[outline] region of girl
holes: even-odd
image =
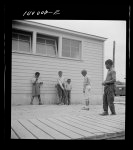
[[[32,81],[32,94],[31,103],[29,104],[33,104],[33,100],[35,96],[37,96],[39,100],[39,105],[41,105],[42,104],[40,94],[40,86],[41,84],[42,86],[43,82],[41,82],[39,78],[40,74],[41,73],[37,72],[36,71],[35,76],[31,81]]]

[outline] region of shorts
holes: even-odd
[[[90,96],[91,86],[90,85],[86,86],[86,87],[84,95],[84,98],[85,100],[89,98]]]

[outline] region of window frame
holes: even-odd
[[[67,59],[78,60],[82,60],[82,41],[83,40],[79,39],[68,37],[63,36],[62,39],[62,50],[61,57]],[[71,41],[75,41],[79,42],[79,57],[77,58],[73,57],[69,57],[63,56],[63,39],[71,40],[70,41],[70,55],[71,53],[71,47],[74,47],[72,46],[71,45]]]
[[[31,55],[32,51],[32,32],[29,32],[25,30],[17,29],[13,29],[12,34],[17,34],[18,38],[19,39],[13,38],[13,37],[12,35],[12,40],[17,40],[18,48],[17,50],[16,50],[12,48],[12,51],[15,52],[26,53],[30,53]],[[19,41],[28,41],[26,40],[20,39],[19,36],[20,35],[28,36],[29,38],[29,42],[28,40],[29,44],[29,51],[24,51],[19,49],[20,45],[19,47]],[[20,33],[21,32],[23,33]]]
[[[42,34],[42,33],[38,33],[36,34],[36,55],[48,56],[47,57],[57,57],[58,56],[57,43],[56,42],[58,42],[58,41],[56,41],[56,39],[54,39],[54,36],[51,35],[48,35],[48,34]],[[55,47],[55,55],[48,55],[48,53],[47,53],[47,49],[46,49],[46,54],[43,53],[39,53],[37,52],[37,43],[40,43],[41,44],[47,46],[47,45],[51,45]],[[55,45],[49,44],[46,43],[46,40],[50,40],[55,42]],[[37,38],[44,39],[45,40],[45,43],[37,42]],[[50,36],[51,38],[45,37],[45,36]],[[42,37],[39,37],[40,34]],[[44,37],[43,36],[44,36]],[[52,37],[53,37],[53,38]]]

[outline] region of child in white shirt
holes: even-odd
[[[57,80],[57,85],[56,86],[59,99],[59,103],[57,104],[64,104],[65,102],[64,103],[65,97],[65,90],[64,92],[65,88],[65,81],[63,76],[63,72],[61,70],[60,72],[59,70],[58,75],[59,76]]]
[[[89,110],[89,100],[91,87],[90,80],[88,76],[87,75],[87,71],[86,70],[82,70],[81,73],[84,77],[83,88],[83,94],[84,92],[85,105],[87,106],[83,107],[83,109],[88,110]]]

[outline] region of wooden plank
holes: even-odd
[[[11,139],[19,139],[19,138],[11,128]]]
[[[123,116],[120,118],[116,116],[99,116],[90,114],[89,117],[91,117],[96,118],[102,120],[100,119],[104,120],[116,123],[124,123],[125,121],[125,116]],[[88,115],[87,114],[87,116],[88,116]]]
[[[111,118],[106,118],[106,119],[102,117],[100,118],[99,118],[95,116],[83,116],[89,118],[89,119],[93,119],[93,121],[98,120],[96,121],[101,121],[106,122],[110,124],[114,124],[115,126],[115,124],[120,126],[118,127],[123,127],[124,125],[124,123],[120,122],[116,122],[109,119]]]
[[[96,123],[88,122],[87,123],[92,125],[95,129],[97,129],[102,132],[103,132],[107,133],[103,135],[106,136],[111,136],[109,135],[113,136],[111,135],[116,135],[118,131],[118,130],[113,129],[113,130],[109,128],[108,129],[105,125],[104,127],[102,126],[97,125]],[[58,117],[59,122],[60,121],[62,121],[70,125],[74,126],[77,124],[73,124],[70,120],[68,121],[62,118],[59,119]],[[91,139],[95,138],[94,137],[94,136],[85,136],[88,137]],[[57,118],[56,117],[56,119],[57,119]],[[77,126],[76,125],[76,127],[77,127]],[[106,128],[105,129],[105,127],[106,127]],[[80,129],[80,128],[79,127],[79,129]],[[95,137],[96,137],[97,136],[95,136]]]
[[[81,116],[79,117],[83,119],[81,120],[88,122],[88,123],[93,125],[96,126],[97,126],[104,129],[108,130],[112,132],[120,132],[121,130],[122,129],[118,129],[111,127],[110,127],[104,124],[101,124],[94,120],[86,117],[81,117]]]
[[[63,121],[56,118],[47,118],[52,121],[52,120],[55,121],[55,122],[63,127],[72,131],[85,137],[88,136],[86,137],[90,136],[88,137],[93,136],[94,136],[94,134],[87,132],[78,128],[73,126],[73,125],[68,124],[68,123],[69,122],[65,123]]]
[[[32,124],[32,123],[27,120],[23,119],[19,119],[18,121],[24,126],[25,126],[25,128],[31,132],[35,137],[36,135],[36,138],[41,139],[54,139],[54,138],[41,130],[36,126]]]
[[[102,124],[107,126],[112,127],[118,130],[122,130],[123,131],[124,130],[124,126],[119,125],[117,124],[113,124],[109,122],[109,124],[106,120],[106,122],[104,121],[95,119],[95,122],[98,124]],[[87,119],[85,118],[83,118],[79,116],[80,117],[76,117],[70,116],[73,120],[74,119],[78,120],[82,122],[83,121]],[[89,120],[92,121],[94,120]],[[92,117],[91,119],[93,119]]]
[[[95,134],[96,136],[98,135],[102,135],[106,132],[102,132],[93,128],[94,127],[90,126],[87,124],[83,122],[77,120],[74,118],[78,118],[76,117],[71,118],[69,117],[64,117],[64,119],[69,120],[72,122],[70,123],[76,127],[91,133]]]
[[[56,123],[56,121],[51,120],[53,121],[46,119],[38,118],[40,121],[44,123],[58,131],[64,134],[72,139],[79,139],[83,137],[82,135],[76,133],[71,131],[71,130],[65,128]]]
[[[94,117],[88,116],[90,117],[87,116],[83,116],[88,118],[91,119],[93,120],[91,121],[95,121],[99,123],[100,124],[106,124],[108,126],[114,127],[120,129],[122,129],[123,131],[124,124],[117,123],[113,122],[108,121],[110,120],[105,120]]]
[[[117,115],[113,116],[101,116],[96,114],[92,114],[87,112],[81,113],[82,115],[83,117],[83,115],[88,116],[92,116],[92,117],[106,120],[110,120],[110,121],[123,123],[125,120],[124,118],[126,117],[122,116],[121,115],[121,119],[120,117],[119,120]],[[108,117],[109,117],[109,118],[108,119]],[[116,117],[117,117],[117,118],[116,119]]]
[[[69,137],[65,135],[60,133],[60,132],[57,131],[45,124],[36,119],[29,119],[29,121],[30,121],[34,124],[39,128],[48,134],[56,139],[71,139]]]
[[[12,128],[16,133],[20,139],[36,139],[36,137],[34,136],[20,124],[17,120],[13,120],[12,122],[11,120],[11,126]]]
[[[116,132],[109,129],[107,129],[94,123],[90,121],[91,122],[86,121],[87,124],[88,122],[89,126],[90,124],[92,128],[93,127],[95,129],[105,133],[109,133]],[[62,120],[65,122],[66,122],[68,121]],[[69,124],[70,122],[71,121],[68,122]]]
[[[66,118],[77,123],[83,122],[84,120],[78,119],[78,117],[73,117],[71,118],[72,117]],[[91,119],[89,123],[85,123],[84,125],[91,125],[91,124],[96,125],[94,123],[97,123],[97,126],[102,127],[102,126],[105,127],[105,124],[101,124],[101,125],[99,125],[99,122],[93,122]],[[111,130],[111,132],[122,131],[118,129],[116,129],[111,127],[108,127],[104,129],[108,129]],[[100,129],[100,131],[103,130],[103,129]],[[103,125],[101,126],[101,125]],[[93,128],[93,126],[92,127]]]

